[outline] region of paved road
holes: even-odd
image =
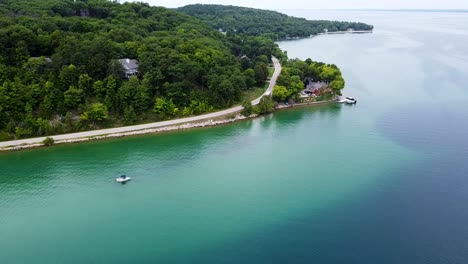
[[[55,141],[97,136],[136,131],[161,127],[169,126],[215,118],[226,115],[236,113],[242,110],[242,106],[235,107],[220,111],[202,115],[191,117],[158,122],[139,125],[129,126],[98,130],[67,134],[51,136]],[[282,69],[280,62],[274,57],[272,59],[275,70],[268,87],[264,94],[260,97],[252,101],[252,105],[257,105],[260,101],[261,97],[265,95],[271,95],[277,79]],[[40,137],[38,138],[34,138],[19,140],[0,142],[0,149],[6,147],[17,146],[25,144],[31,144],[40,143],[47,137]]]

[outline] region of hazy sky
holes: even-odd
[[[468,0],[287,0],[283,1],[265,0],[192,0],[138,0],[143,2],[147,2],[152,5],[170,7],[179,7],[184,5],[197,3],[212,4],[234,5],[267,9],[468,9]]]

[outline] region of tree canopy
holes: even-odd
[[[292,17],[278,12],[273,11],[234,6],[212,5],[194,4],[196,5],[188,5],[177,9],[185,13],[196,17],[204,21],[214,28],[225,32],[229,35],[234,33],[255,36],[265,36],[275,40],[288,38],[305,37],[322,33],[326,30],[329,32],[344,31],[351,29],[358,30],[372,30],[374,26],[357,22],[346,22],[319,20],[307,20],[303,18]]]
[[[324,82],[326,85],[324,91],[320,92],[327,94],[341,95],[341,91],[345,86],[345,81],[340,70],[336,65],[317,62],[310,59],[304,61],[297,59],[292,59],[285,62],[283,69],[277,80],[277,85],[274,90],[273,97],[277,102],[283,102],[288,99],[292,99],[310,83],[308,82]]]
[[[100,127],[171,118],[176,116],[198,114],[218,108],[224,108],[241,101],[241,91],[264,83],[268,75],[267,65],[272,54],[281,57],[282,53],[271,39],[256,37],[226,36],[196,18],[176,11],[141,3],[121,3],[107,0],[6,0],[0,2],[0,62],[0,131],[2,140],[67,132]],[[123,69],[119,59],[135,59],[139,61],[138,75],[128,79],[124,78]]]
[[[241,92],[264,84],[268,76],[268,66],[272,55],[286,62],[287,58],[274,42],[278,38],[306,36],[320,32],[325,28],[331,31],[351,28],[358,29],[372,29],[367,24],[323,21],[310,21],[289,17],[276,12],[233,7],[207,6],[194,5],[181,8],[180,12],[143,3],[121,3],[111,0],[4,0],[0,2],[0,98],[0,140],[47,135],[172,118],[180,116],[194,115],[227,107],[242,101]],[[345,84],[337,67],[312,69],[307,65],[308,72],[328,81],[331,88],[338,92]],[[290,74],[281,76],[288,97],[297,92],[302,84],[303,68],[290,67]],[[129,78],[124,72],[122,59],[138,60],[138,74]],[[262,112],[270,112],[271,102],[265,99]]]

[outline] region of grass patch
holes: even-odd
[[[274,67],[268,67],[269,73],[268,78],[271,78],[273,76],[275,69]]]
[[[242,101],[245,100],[252,101],[256,99],[262,95],[265,91],[266,88],[262,87],[263,88],[257,87],[256,87],[249,90],[243,91],[241,96],[242,98],[241,102]]]
[[[320,102],[321,101],[328,101],[334,99],[334,95],[332,94],[325,94],[327,95],[323,95],[316,98],[316,100]]]
[[[0,141],[7,141],[15,139],[10,135],[10,134],[6,132],[0,131]]]

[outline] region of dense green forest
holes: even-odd
[[[227,37],[196,18],[175,11],[140,3],[121,3],[104,0],[1,0],[0,5],[0,104],[0,140],[63,133],[192,115],[226,107],[241,101],[241,92],[256,86],[262,86],[268,75],[268,64],[272,54],[282,59],[283,55],[272,39],[255,36],[234,35]],[[137,59],[139,63],[138,75],[128,79],[124,78],[122,66],[117,59]]]
[[[288,16],[279,12],[249,8],[232,6],[195,4],[179,8],[177,10],[198,18],[204,21],[215,29],[219,29],[231,36],[232,33],[254,36],[266,36],[274,40],[298,37],[308,37],[319,33],[323,33],[325,29],[329,32],[341,31],[345,31],[349,29],[360,30],[372,30],[373,26],[362,23],[315,20],[309,20]]]
[[[206,23],[195,17],[177,11],[159,7],[152,7],[144,3],[123,3],[107,0],[1,0],[0,5],[0,69],[0,140],[49,135],[168,119],[199,114],[227,107],[245,101],[242,94],[254,93],[264,86],[269,74],[268,65],[273,55],[279,58],[286,66],[278,81],[281,91],[288,90],[279,99],[293,98],[306,83],[303,77],[313,77],[327,82],[337,95],[345,84],[338,67],[309,61],[289,60],[284,54],[273,41],[280,37],[309,35],[310,30],[321,30],[325,27],[332,31],[348,28],[365,29],[367,25],[337,22],[315,21],[314,27],[307,28],[307,21],[288,17],[275,12],[241,8],[225,7],[225,14],[235,13],[238,25],[234,23],[230,33],[219,32],[211,19]],[[124,68],[123,59],[138,60],[138,73],[130,77]],[[218,6],[204,6],[197,5],[184,7],[181,11],[204,9],[208,12],[223,13],[224,9]],[[257,109],[260,114],[272,111],[272,101],[267,97]],[[251,30],[251,23],[258,23],[256,33]],[[292,27],[306,29],[291,34]],[[228,22],[221,14],[219,23]],[[271,25],[283,25],[273,30]],[[327,72],[331,77],[325,79]]]
[[[309,82],[323,82],[326,84],[320,92],[321,99],[330,99],[326,97],[337,95],[341,95],[341,91],[345,86],[345,81],[340,70],[336,65],[313,61],[310,58],[305,61],[297,59],[293,59],[283,62],[283,69],[277,80],[277,84],[273,93],[273,97],[277,102],[294,101],[298,101],[298,96],[299,94]]]

